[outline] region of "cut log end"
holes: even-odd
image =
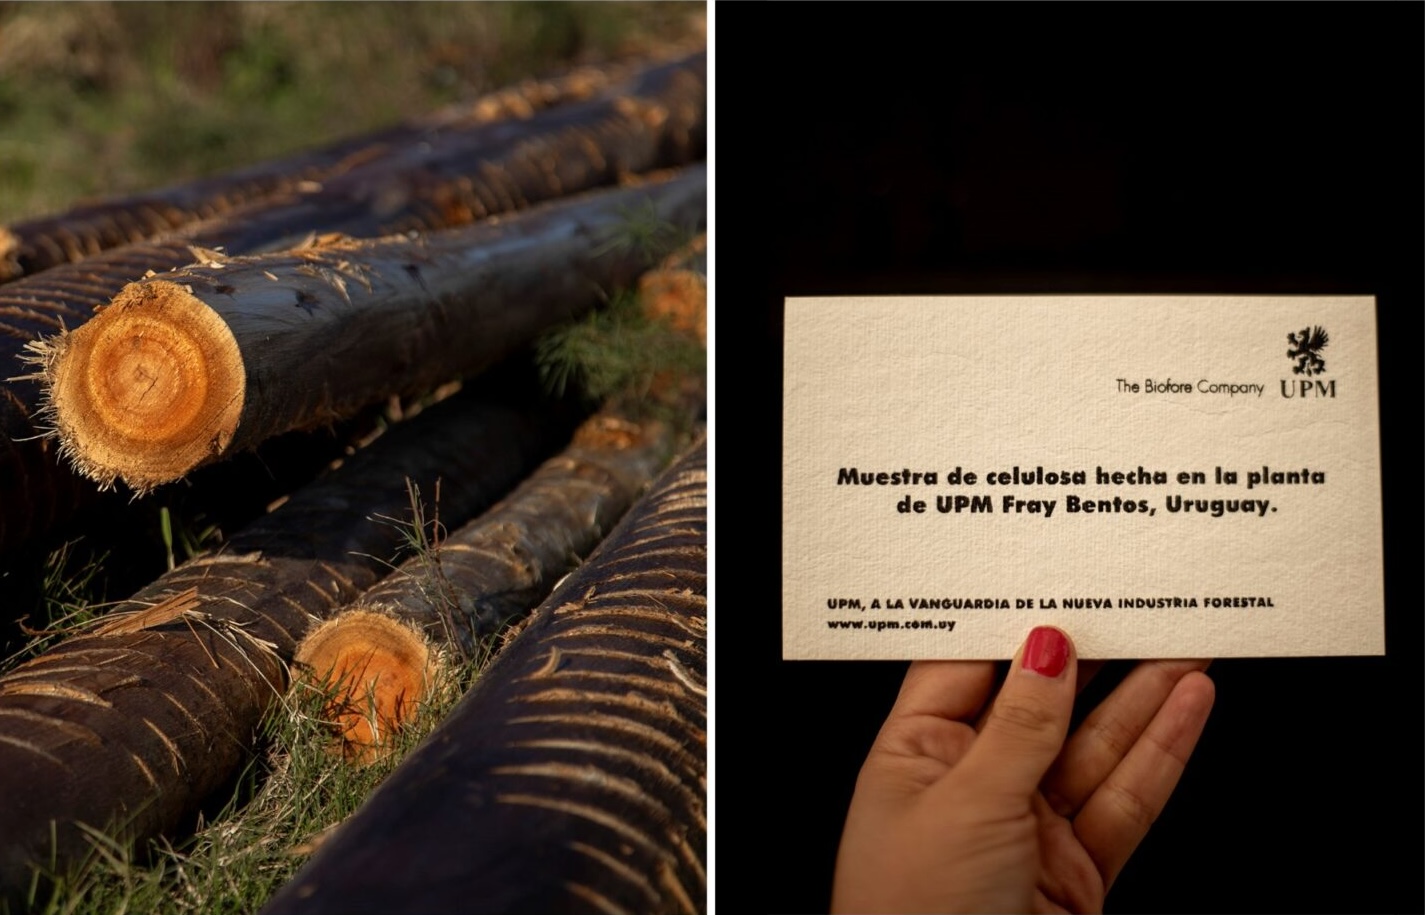
[[[323,687],[330,697],[323,710],[323,718],[338,730],[341,751],[347,759],[364,765],[377,761],[391,751],[393,739],[403,725],[412,719],[438,682],[445,661],[420,632],[384,613],[358,609],[331,619],[311,632],[297,648],[295,658],[303,680]]]
[[[20,243],[18,237],[7,229],[0,227],[0,282],[5,282],[17,278],[23,274],[23,268],[19,261],[19,251]]]
[[[224,321],[185,287],[165,280],[128,284],[100,314],[73,332],[48,367],[49,394],[63,451],[83,474],[107,487],[120,478],[140,492],[176,479],[225,450],[233,438],[244,403],[245,371],[237,343]]]
[[[640,280],[640,291],[646,314],[656,320],[665,320],[678,332],[696,338],[706,347],[706,236],[702,235],[692,243],[671,255],[657,268],[646,273]]]
[[[658,438],[663,432],[662,426],[654,424],[639,424],[612,414],[601,414],[590,418],[575,431],[573,442],[576,446],[605,450],[627,450],[644,446]]]

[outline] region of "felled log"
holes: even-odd
[[[606,68],[581,67],[562,77],[543,80],[529,79],[427,117],[242,169],[148,191],[80,204],[61,213],[20,221],[0,228],[0,282],[5,282],[64,263],[74,262],[110,248],[146,240],[192,223],[209,219],[274,193],[299,191],[302,187],[331,178],[385,155],[392,147],[436,140],[441,134],[509,118],[527,118],[542,109],[590,97],[609,86],[612,77],[626,75],[626,65]]]
[[[706,788],[706,449],[702,444],[672,466],[583,565],[559,586],[450,715],[321,846],[311,861],[262,909],[263,914],[478,911],[483,912],[693,913],[705,910]]]
[[[648,267],[639,251],[613,243],[632,209],[647,205],[663,222],[700,225],[706,198],[705,169],[698,167],[667,180],[559,201],[508,219],[419,237],[368,241],[339,238],[286,254],[230,259],[215,255],[206,263],[129,285],[95,319],[46,346],[44,367],[62,450],[84,474],[106,487],[119,478],[139,492],[181,477],[199,465],[253,446],[278,433],[325,424],[391,394],[414,393],[450,379],[474,374],[524,345],[548,328],[597,306],[601,291],[628,286]]]
[[[323,719],[339,724],[342,753],[349,759],[369,762],[382,756],[396,730],[418,709],[439,663],[428,646],[438,646],[436,653],[475,658],[481,644],[537,606],[559,580],[598,544],[656,475],[672,442],[666,424],[634,422],[609,409],[583,422],[568,448],[551,458],[498,505],[442,539],[426,554],[414,556],[347,608],[307,636],[296,652],[299,676],[326,687],[332,698]]]
[[[381,168],[360,169],[313,188],[276,196],[190,228],[166,241],[118,249],[0,286],[0,379],[11,379],[0,429],[0,554],[47,531],[93,496],[93,490],[55,459],[50,444],[34,441],[41,389],[36,380],[14,380],[32,371],[23,361],[23,347],[35,338],[78,326],[134,279],[179,268],[200,258],[192,248],[223,249],[229,257],[288,246],[314,232],[373,237],[398,232],[439,229],[627,178],[629,174],[695,160],[705,153],[705,53],[640,70],[586,102],[574,102],[524,118],[498,121],[439,145],[413,144],[386,158]]]
[[[398,518],[408,505],[407,478],[431,493],[440,479],[442,517],[465,519],[496,501],[566,438],[573,423],[537,398],[534,379],[502,376],[431,408],[390,431],[323,480],[313,484],[212,552],[179,566],[113,609],[98,627],[71,637],[0,678],[0,896],[16,897],[30,882],[32,867],[70,869],[90,852],[85,826],[133,842],[170,832],[191,819],[204,799],[232,777],[249,753],[261,719],[284,695],[293,649],[315,618],[355,598],[382,574],[402,541],[400,529],[381,518]]]
[[[473,657],[482,642],[532,611],[548,594],[554,584],[597,545],[647,487],[668,456],[669,430],[659,422],[634,422],[613,411],[603,411],[582,423],[568,447],[547,461],[506,498],[484,514],[446,535],[431,556],[413,558],[362,596],[355,606],[391,614],[423,628],[432,639],[453,644],[464,657]]]
[[[450,227],[521,209],[539,202],[613,184],[637,174],[702,160],[706,151],[706,54],[701,52],[639,71],[589,100],[560,105],[522,119],[507,119],[443,135],[439,142],[406,144],[378,162],[324,182],[272,197],[207,224],[194,225],[181,234],[191,244],[235,255],[288,248],[316,230],[366,238]]]

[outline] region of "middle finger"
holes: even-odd
[[[1209,660],[1162,660],[1140,662],[1084,721],[1070,737],[1042,783],[1043,792],[1051,807],[1061,816],[1072,817],[1114,769],[1138,739],[1179,680],[1190,671],[1207,669]]]

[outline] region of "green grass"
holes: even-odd
[[[409,520],[378,516],[378,519],[395,527],[400,535],[402,543],[392,567],[393,572],[399,567],[395,563],[414,562],[415,568],[406,570],[414,579],[424,599],[438,614],[445,636],[445,647],[459,654],[464,665],[474,663],[476,659],[467,655],[466,649],[456,634],[456,617],[461,611],[457,590],[447,577],[441,563],[439,550],[448,532],[439,517],[440,481],[436,482],[433,499],[428,510],[416,482],[408,478],[406,482],[411,514]]]
[[[665,324],[645,315],[634,292],[620,292],[603,308],[543,336],[537,343],[537,356],[546,386],[557,395],[576,392],[595,405],[618,395],[652,407],[656,405],[654,383],[666,372],[682,377],[704,375],[707,355],[699,344]]]
[[[103,576],[102,570],[108,554],[101,552],[96,555],[79,541],[67,541],[45,556],[39,576],[39,592],[37,596],[37,619],[20,621],[22,629],[29,637],[18,651],[0,661],[0,673],[4,673],[20,663],[41,653],[67,635],[95,619],[102,601]]]
[[[205,545],[215,542],[219,533],[216,525],[209,525],[201,530],[196,531],[189,525],[180,523],[175,525],[173,518],[175,514],[168,505],[163,505],[158,508],[160,535],[164,545],[167,571],[175,570],[177,564],[192,559],[204,550]]]

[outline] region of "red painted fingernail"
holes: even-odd
[[[1036,627],[1030,634],[1026,642],[1022,658],[1022,667],[1033,671],[1045,677],[1056,678],[1064,671],[1069,655],[1069,647],[1067,639],[1061,631],[1052,627]]]

